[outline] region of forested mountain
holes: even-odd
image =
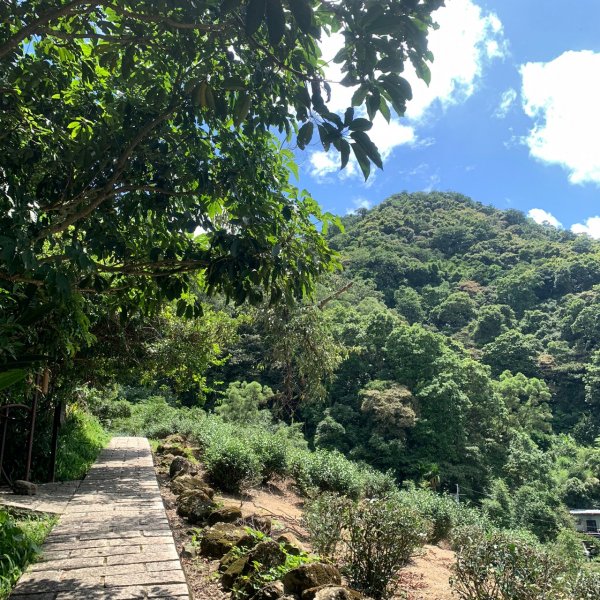
[[[516,210],[501,211],[453,193],[397,194],[369,211],[363,209],[343,219],[344,229],[329,232],[329,244],[340,253],[345,272],[322,283],[318,302],[294,309],[261,309],[239,329],[239,341],[230,347],[231,359],[211,375],[219,380],[255,379],[275,389],[273,409],[303,422],[316,447],[335,449],[384,470],[392,470],[399,480],[413,480],[453,492],[457,483],[465,496],[483,504],[501,520],[543,532],[552,530],[562,518],[564,505],[579,507],[600,505],[600,452],[595,444],[600,428],[600,244],[587,237],[537,224]]]

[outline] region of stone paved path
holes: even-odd
[[[60,520],[44,543],[42,560],[30,567],[20,580],[10,600],[125,600],[137,598],[189,599],[189,592],[161,499],[148,442],[145,438],[117,437],[112,439],[79,487]]]
[[[10,488],[4,487],[0,488],[0,505],[13,508],[36,512],[56,514],[63,514],[66,510],[68,504],[77,490],[81,482],[79,481],[62,482],[42,484],[37,484],[37,493],[33,496],[23,496],[14,494]]]

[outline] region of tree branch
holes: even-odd
[[[97,0],[72,0],[61,7],[50,10],[44,13],[28,25],[25,26],[0,45],[0,60],[2,59],[18,46],[22,42],[29,37],[39,32],[39,30],[50,22],[54,20],[72,13],[81,6],[88,4],[92,5],[97,4]]]
[[[169,109],[144,126],[133,139],[118,159],[115,165],[115,172],[101,190],[95,190],[90,194],[85,194],[87,198],[96,195],[95,199],[82,209],[66,217],[63,221],[45,229],[40,233],[36,239],[38,241],[55,234],[63,232],[76,222],[87,217],[104,202],[119,193],[119,189],[112,189],[120,177],[131,156],[139,144],[159,125],[169,118],[175,112],[176,108],[173,104]]]

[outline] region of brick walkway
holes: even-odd
[[[144,438],[116,437],[102,453],[80,486],[57,525],[43,544],[43,559],[30,567],[20,580],[10,600],[125,600],[137,598],[187,599],[189,593],[159,492],[148,441]]]

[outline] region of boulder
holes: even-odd
[[[243,519],[244,524],[253,529],[269,535],[271,534],[272,526],[272,521],[270,517],[256,514],[248,516]]]
[[[315,562],[303,565],[292,570],[285,574],[283,581],[286,594],[301,594],[306,590],[313,588],[331,585],[341,585],[341,576],[339,570],[332,565],[324,563]]]
[[[329,585],[306,589],[301,596],[302,600],[363,600],[364,596],[355,590],[343,586]]]
[[[194,475],[186,474],[179,474],[170,482],[170,487],[174,494],[178,495],[188,491],[196,491],[196,490],[204,492],[211,500],[214,496],[214,490],[205,483],[202,478]]]
[[[211,513],[208,518],[208,524],[213,525],[217,523],[231,523],[235,522],[242,517],[242,512],[238,507],[227,506],[218,508]]]
[[[247,554],[238,558],[228,566],[228,568],[221,574],[221,582],[224,589],[228,591],[232,590],[236,580],[249,569],[249,558]]]
[[[278,600],[284,596],[284,587],[282,581],[273,581],[261,589],[253,596],[251,600]]]
[[[198,548],[195,544],[187,543],[183,545],[181,551],[181,556],[188,559],[195,558],[198,554]]]
[[[198,467],[182,456],[176,456],[171,463],[169,470],[169,475],[171,479],[172,479],[179,475],[185,474],[189,474],[193,475],[198,473]]]
[[[187,519],[192,523],[203,523],[214,509],[216,505],[208,495],[201,490],[191,490],[183,493],[177,498],[177,514]]]
[[[200,550],[202,555],[210,558],[219,559],[229,552],[233,546],[239,545],[240,542],[248,537],[247,533],[244,529],[233,524],[220,523],[212,526],[204,530],[200,546]]]
[[[267,570],[282,565],[286,562],[286,555],[279,544],[272,540],[259,542],[248,554],[250,564],[259,563],[264,568],[260,570]]]
[[[305,547],[292,533],[287,532],[282,534],[277,538],[277,542],[283,545],[287,553],[296,556],[301,554],[307,551]]]
[[[179,456],[184,457],[186,454],[185,449],[181,446],[177,444],[162,443],[157,446],[157,453],[162,454],[171,454],[175,456]]]
[[[37,494],[37,485],[27,481],[21,480],[16,480],[13,484],[13,490],[14,494],[31,496]]]
[[[223,573],[240,557],[240,553],[238,547],[234,547],[226,553],[219,561],[219,572]]]

